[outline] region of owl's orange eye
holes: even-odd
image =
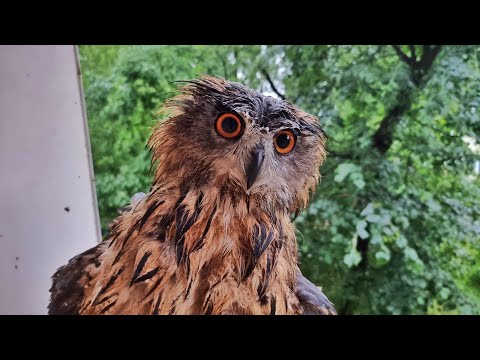
[[[225,113],[220,116],[216,121],[215,125],[215,129],[219,135],[225,138],[230,139],[235,138],[240,135],[243,129],[243,125],[242,122],[238,116],[232,113]]]
[[[290,130],[283,130],[279,132],[278,132],[274,139],[275,148],[277,152],[283,155],[285,155],[291,152],[295,146],[296,141],[296,137],[294,133]]]

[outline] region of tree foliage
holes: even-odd
[[[397,314],[478,313],[480,309],[480,196],[478,167],[480,155],[480,71],[479,67],[480,49],[474,46],[406,46],[84,46],[80,49],[100,211],[103,229],[135,192],[148,191],[150,156],[145,145],[159,104],[174,93],[176,80],[190,79],[204,73],[221,76],[294,103],[319,117],[328,137],[328,158],[321,170],[323,179],[310,206],[296,221],[299,234],[301,268],[307,276],[322,286],[342,314]]]

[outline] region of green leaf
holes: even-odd
[[[358,236],[363,239],[367,239],[369,237],[369,233],[366,230],[367,222],[363,220],[359,220],[361,221],[357,222],[356,229]]]
[[[336,174],[334,180],[337,182],[342,182],[350,173],[358,171],[359,169],[357,165],[349,163],[343,163],[338,166],[336,170]]]
[[[389,262],[391,257],[391,255],[390,251],[386,246],[382,245],[381,248],[381,250],[375,253],[375,258],[377,262],[377,264],[382,265],[383,265]]]
[[[348,267],[353,267],[359,264],[361,260],[361,256],[359,252],[355,250],[352,249],[352,251],[345,255],[343,261]]]
[[[405,248],[408,244],[407,239],[403,236],[401,235],[396,239],[395,244],[400,248]]]
[[[380,234],[376,233],[371,237],[370,243],[373,245],[380,244],[382,241],[382,236],[381,238]]]
[[[371,223],[379,223],[381,221],[381,217],[378,215],[374,214],[370,214],[366,217],[366,221],[367,221]]]
[[[442,287],[440,291],[440,295],[442,299],[442,300],[446,300],[450,296],[451,292],[448,288],[443,287],[443,289]]]
[[[413,248],[409,247],[404,250],[405,257],[406,255],[407,259],[409,259],[415,262],[419,261],[420,260],[417,253]]]
[[[439,203],[432,199],[430,199],[427,201],[427,205],[433,212],[437,212],[441,210],[442,209]]]
[[[374,212],[374,208],[373,203],[368,203],[368,205],[364,208],[360,214],[362,216],[366,216],[372,214]]]
[[[363,189],[366,183],[365,182],[362,178],[356,178],[352,180],[354,181],[353,182],[355,186],[359,189]]]

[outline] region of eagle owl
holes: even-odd
[[[298,266],[297,243],[291,216],[305,207],[319,180],[319,168],[325,157],[325,136],[316,118],[287,102],[263,95],[242,85],[216,77],[205,76],[200,79],[184,82],[178,95],[166,102],[163,111],[169,116],[153,130],[149,142],[152,152],[152,166],[156,167],[150,193],[125,209],[112,223],[109,236],[97,246],[73,258],[54,274],[49,314],[335,314],[334,307],[320,290],[302,275]]]

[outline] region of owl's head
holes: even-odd
[[[158,125],[149,141],[153,151],[153,160],[158,166],[155,176],[154,184],[179,184],[182,191],[198,190],[211,188],[218,190],[219,194],[229,194],[236,199],[242,197],[270,207],[281,208],[290,213],[298,211],[306,206],[311,192],[315,190],[319,177],[319,168],[325,157],[325,136],[316,118],[287,102],[263,95],[242,85],[216,77],[205,76],[200,79],[186,82],[180,89],[180,94],[166,102],[163,111],[168,113],[169,118]]]

